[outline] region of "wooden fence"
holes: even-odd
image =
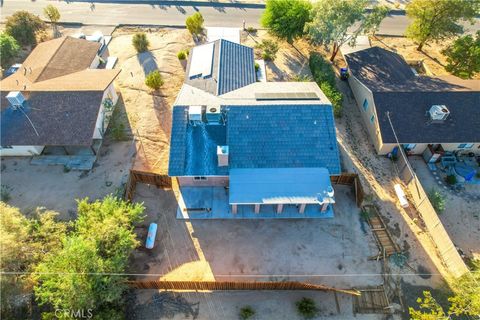
[[[358,175],[359,174],[351,173],[342,173],[341,175],[333,176],[330,177],[331,181],[332,184],[347,185],[348,185],[352,186],[352,188],[355,194],[356,200],[356,205],[360,208],[363,201],[364,195],[363,189]]]
[[[418,178],[412,170],[410,166],[403,157],[400,157],[396,163],[399,177],[404,183],[407,189],[407,194],[413,203],[415,208],[425,225],[426,231],[434,243],[441,259],[443,263],[449,271],[455,277],[459,277],[469,271],[459,254],[438,216],[429,199]]]
[[[139,172],[140,171],[130,170],[129,178],[126,186],[125,193],[125,198],[128,200],[132,200],[135,192],[136,184],[139,183],[143,183],[153,185],[160,188],[172,188],[172,182],[171,178],[167,175],[161,175],[153,173]]]
[[[356,296],[361,294],[358,290],[352,289],[339,289],[323,285],[300,282],[289,281],[283,282],[275,282],[271,281],[267,282],[254,282],[250,281],[245,282],[237,281],[171,281],[154,280],[150,281],[129,281],[127,282],[130,287],[137,289],[151,289],[174,290],[205,290],[209,291],[222,290],[228,291],[241,290],[302,290],[327,291],[347,294]]]

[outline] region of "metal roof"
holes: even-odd
[[[324,168],[254,168],[256,169],[247,168],[245,169],[230,169],[230,175],[229,204],[236,204],[315,204],[322,203],[324,198],[328,196],[328,191],[333,191],[331,184],[329,171]]]

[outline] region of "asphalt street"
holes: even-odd
[[[149,25],[184,26],[186,17],[197,11],[201,12],[205,20],[205,26],[242,27],[244,20],[247,27],[260,27],[259,20],[264,9],[261,5],[238,3],[233,2],[227,3],[222,3],[214,1],[176,1],[172,0],[160,1],[143,1],[107,0],[90,2],[84,1],[51,1],[39,0],[35,1],[29,0],[5,0],[1,8],[1,18],[3,22],[6,17],[19,10],[27,10],[40,16],[44,7],[48,4],[54,4],[61,11],[61,22],[73,22],[96,25],[116,25],[120,24]],[[409,22],[408,18],[402,14],[394,14],[384,20],[381,25],[378,34],[401,36]],[[480,20],[473,26],[467,26],[471,30],[480,30]]]

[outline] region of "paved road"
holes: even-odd
[[[254,5],[247,5],[239,3],[222,4],[211,0],[206,0],[198,2],[177,1],[175,6],[171,1],[146,1],[104,0],[91,3],[85,1],[73,2],[53,2],[60,10],[62,17],[61,22],[78,22],[86,24],[103,25],[132,24],[183,26],[186,17],[199,10],[204,17],[206,26],[241,27],[244,19],[247,26],[259,27],[259,20],[264,8]],[[9,15],[18,10],[25,10],[41,15],[43,7],[52,1],[39,0],[35,1],[29,0],[4,0],[1,10],[1,17],[2,21]],[[408,17],[399,14],[386,18],[383,22],[377,34],[402,35],[408,23]],[[480,30],[480,19],[475,26],[469,27],[473,30]]]

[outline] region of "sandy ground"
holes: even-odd
[[[337,187],[336,192],[335,217],[331,219],[265,220],[193,220],[189,222],[175,219],[177,203],[172,192],[143,185],[139,185],[134,201],[142,201],[146,205],[148,217],[139,230],[140,239],[144,240],[149,222],[156,222],[159,227],[154,251],[137,250],[132,268],[135,273],[151,274],[146,279],[237,280],[302,280],[347,288],[381,284],[379,263],[366,260],[377,253],[377,248],[368,228],[360,223],[359,210],[355,205],[353,195],[348,187]]]
[[[455,193],[448,189],[447,190],[439,186],[434,177],[421,157],[411,157],[410,161],[424,188],[428,192],[434,188],[442,193],[446,200],[444,213],[439,214],[439,217],[452,240],[457,247],[461,248],[463,252],[469,256],[475,253],[480,253],[480,219],[473,216],[474,212],[480,213],[478,207],[479,201],[467,199],[459,194]],[[470,185],[471,189],[467,191],[480,193],[480,185]]]
[[[1,185],[7,187],[11,198],[8,203],[13,206],[18,207],[25,215],[34,212],[35,207],[43,207],[60,212],[60,218],[71,219],[76,217],[76,199],[87,197],[91,199],[96,199],[117,191],[126,181],[134,150],[131,142],[124,142],[104,141],[93,169],[89,172],[71,171],[66,173],[62,166],[30,165],[30,158],[18,157],[5,157],[1,159]]]
[[[117,67],[123,69],[116,81],[117,88],[121,93],[125,106],[127,118],[125,120],[126,125],[135,136],[138,150],[135,168],[145,168],[158,172],[166,173],[166,167],[168,163],[171,122],[171,108],[184,79],[184,67],[176,56],[179,51],[193,47],[192,37],[186,30],[172,29],[146,30],[150,44],[149,51],[137,54],[131,43],[133,34],[138,30],[135,29],[117,29],[109,46],[110,55],[118,57]],[[144,84],[145,76],[153,70],[159,70],[164,78],[165,83],[160,90],[153,92]]]
[[[184,300],[184,304],[199,312],[196,318],[191,316],[187,318],[202,320],[237,320],[239,311],[244,306],[249,305],[255,310],[256,314],[252,320],[268,319],[289,320],[304,319],[298,316],[295,307],[295,302],[303,297],[307,297],[313,299],[319,309],[319,315],[313,319],[336,319],[341,320],[353,318],[352,309],[352,297],[344,295],[338,295],[340,312],[337,311],[333,293],[302,291],[290,292],[268,291],[261,292],[255,291],[235,292],[212,292],[198,293],[188,292],[175,294],[181,296]],[[135,310],[135,315],[132,319],[152,320],[153,319],[165,319],[158,316],[159,310],[150,303],[152,296],[157,292],[154,290],[143,290],[137,294],[139,304]],[[355,319],[362,320],[384,319],[385,315],[363,314],[357,314]],[[178,312],[173,312],[171,319],[186,319],[185,314]],[[398,315],[391,319],[399,319]],[[164,309],[169,308],[168,303]]]

